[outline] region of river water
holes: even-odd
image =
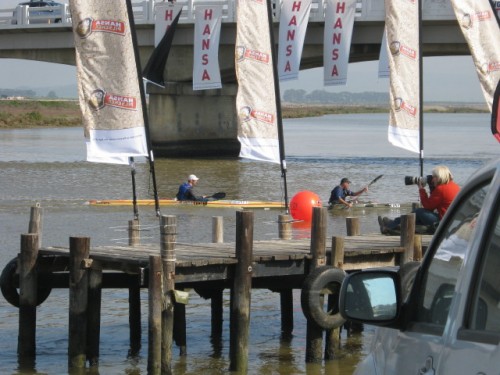
[[[90,236],[92,245],[127,244],[126,226],[133,216],[132,207],[90,207],[84,203],[90,199],[130,198],[132,193],[130,167],[87,163],[82,130],[78,128],[54,129],[0,130],[0,269],[19,252],[20,234],[27,232],[31,206],[40,203],[43,210],[43,246],[68,245],[69,236]],[[352,190],[360,188],[380,174],[385,175],[361,198],[368,201],[397,203],[418,201],[417,187],[404,185],[404,176],[418,176],[420,172],[418,155],[392,146],[387,141],[387,114],[355,114],[284,120],[284,129],[288,171],[287,176],[289,198],[301,190],[311,190],[327,202],[331,189],[344,177],[350,177]],[[249,374],[351,374],[355,366],[367,351],[373,327],[366,327],[362,335],[342,339],[342,347],[335,361],[311,365],[305,365],[305,321],[301,311],[299,290],[294,293],[295,328],[292,339],[284,340],[280,337],[279,296],[269,291],[255,290],[252,294]],[[225,190],[228,199],[283,200],[283,186],[278,165],[241,160],[208,158],[204,159],[159,159],[155,161],[157,183],[160,197],[173,197],[179,185],[191,172],[200,177],[197,192],[203,195]],[[500,156],[499,147],[490,132],[489,114],[425,114],[424,173],[428,175],[436,164],[448,165],[459,184],[464,184],[472,172],[489,160]],[[103,290],[100,374],[146,374],[147,358],[147,291],[142,292],[143,335],[142,349],[138,357],[128,358],[128,293],[123,290]],[[187,313],[187,357],[180,357],[174,347],[173,369],[175,374],[220,374],[229,372],[229,315],[226,307],[222,347],[213,347],[210,341],[210,303],[191,292]],[[68,290],[53,290],[47,301],[38,308],[36,374],[67,374]],[[178,215],[179,242],[211,242],[211,216],[224,216],[224,241],[235,241],[235,210],[200,207],[176,208],[162,208],[162,214]],[[17,341],[18,310],[10,305],[0,295],[0,374],[18,374],[16,349]],[[254,210],[255,240],[278,238],[277,218],[281,212],[273,210]],[[159,236],[154,208],[141,207],[139,211],[143,242],[159,242]],[[136,177],[138,198],[152,197],[148,164],[138,160]],[[378,232],[377,212],[367,210],[358,212],[362,233]],[[345,218],[350,212],[328,215],[328,235],[345,235]],[[309,229],[300,224],[293,228],[294,238],[309,237]],[[399,216],[402,212],[398,207],[383,211],[384,216]],[[225,307],[229,305],[229,294],[225,293]]]

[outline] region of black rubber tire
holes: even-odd
[[[6,300],[12,305],[19,308],[19,292],[15,286],[14,279],[17,268],[18,263],[17,258],[10,260],[4,268],[0,276],[0,288],[3,295]],[[52,289],[51,287],[43,286],[38,286],[37,295],[37,306],[44,302],[50,294]]]
[[[327,330],[337,328],[344,324],[345,320],[340,314],[338,310],[338,297],[345,274],[343,270],[329,266],[322,266],[317,268],[306,277],[303,284],[301,292],[301,304],[303,312],[308,321],[312,321],[320,327]],[[325,289],[329,291],[329,295],[337,301],[332,311],[325,311],[322,304],[323,298],[321,297]]]
[[[414,280],[420,266],[422,262],[415,261],[411,261],[406,263],[401,266],[398,272],[400,276],[401,284],[401,291],[402,301],[405,302],[409,295],[413,286]]]

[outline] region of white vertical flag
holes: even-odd
[[[240,157],[257,160],[280,163],[277,121],[277,114],[272,56],[271,49],[270,28],[268,18],[268,10],[266,0],[239,0],[237,6],[237,29],[235,59],[236,57],[236,71],[238,83],[238,89],[236,101],[238,116],[238,139],[241,145]]]
[[[217,89],[222,87],[220,73],[218,57],[222,12],[222,6],[205,6],[197,5],[195,11],[195,29],[194,52],[193,77],[193,90]]]
[[[325,0],[326,5],[324,33],[324,85],[345,85],[347,80],[347,75],[351,42],[356,4],[356,0],[346,0],[342,1],[334,0]]]
[[[451,0],[460,27],[467,42],[476,67],[477,72],[484,96],[491,112],[494,93],[500,78],[500,28],[489,0]]]
[[[73,22],[80,107],[83,115],[83,122],[87,144],[87,161],[128,164],[131,157],[148,155],[145,128],[137,68],[126,1],[74,0],[69,3]]]
[[[278,63],[278,71],[279,79],[283,81],[297,79],[300,67],[300,63],[304,41],[308,23],[312,0],[283,0],[280,17],[279,40]]]
[[[383,37],[382,39],[380,52],[379,56],[378,73],[378,78],[389,78],[390,76],[390,71],[388,58],[387,37],[386,30],[384,27]]]
[[[157,3],[155,6],[155,12],[156,16],[155,21],[154,38],[154,45],[157,46],[160,42],[164,36],[166,32],[177,16],[182,10],[182,4],[169,2]]]
[[[419,22],[418,11],[419,1],[411,0],[385,0],[387,41],[389,50],[390,82],[390,114],[388,136],[389,141],[394,145],[416,153],[420,153],[420,134],[419,130],[420,122],[419,106],[420,96],[419,61]]]

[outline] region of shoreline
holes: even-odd
[[[42,127],[67,127],[82,126],[82,117],[78,100],[64,100],[0,100],[0,129],[30,129]],[[389,113],[389,107],[385,105],[346,105],[282,103],[282,115],[283,119],[294,118],[315,117],[333,114],[385,113]],[[424,106],[424,113],[487,113],[488,109],[485,103],[433,103]]]

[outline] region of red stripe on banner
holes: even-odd
[[[499,81],[494,95],[492,113],[492,119],[491,123],[492,129],[492,133],[499,143],[500,141],[500,81]]]

